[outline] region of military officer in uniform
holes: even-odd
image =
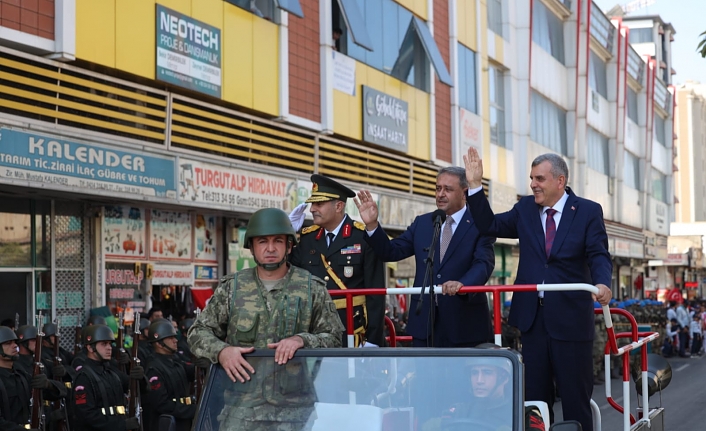
[[[136,430],[140,428],[139,420],[135,417],[127,417],[125,409],[125,394],[128,390],[129,379],[142,380],[145,372],[141,366],[132,366],[130,372],[130,376],[116,370],[109,365],[112,352],[112,344],[115,340],[113,332],[107,325],[96,324],[87,328],[84,332],[84,344],[86,352],[86,361],[76,369],[78,373],[74,383],[72,402],[75,414],[74,431]]]
[[[300,242],[292,252],[291,263],[307,270],[326,281],[326,286],[329,290],[385,287],[385,265],[376,255],[365,239],[365,224],[353,220],[345,211],[347,199],[356,196],[352,190],[327,177],[315,174],[310,177],[313,184],[311,196],[305,201],[311,205],[314,224],[302,230]],[[384,320],[386,295],[354,296],[354,327],[356,347],[362,339],[381,347],[384,343]],[[334,302],[344,326],[347,322],[345,296],[334,296]]]
[[[276,429],[280,431],[298,431],[304,429],[314,409],[315,396],[306,389],[314,375],[306,359],[293,358],[296,351],[301,348],[340,347],[343,326],[323,281],[306,270],[288,264],[287,258],[297,240],[296,234],[286,213],[278,209],[269,208],[257,211],[249,221],[243,245],[250,249],[257,266],[223,277],[209,303],[189,330],[188,341],[194,355],[220,364],[227,375],[235,384],[226,386],[224,396],[226,408],[219,415],[219,429],[228,431]],[[274,361],[269,357],[247,359],[242,356],[256,349],[274,349]],[[275,370],[285,377],[275,382]]]
[[[196,411],[196,405],[189,394],[190,388],[190,383],[193,379],[193,366],[191,376],[181,362],[174,357],[177,347],[176,333],[170,322],[165,320],[159,320],[152,323],[149,330],[150,335],[149,340],[153,347],[154,355],[146,371],[146,376],[150,386],[150,390],[146,392],[144,397],[147,426],[145,428],[151,430],[157,430],[160,415],[165,414],[174,417],[176,424],[176,431],[189,431]]]

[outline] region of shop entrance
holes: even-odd
[[[7,319],[12,319],[14,325],[15,314],[18,313],[20,325],[27,324],[28,306],[28,296],[32,290],[32,272],[8,272],[0,271],[0,296],[2,299],[0,302],[0,321]]]

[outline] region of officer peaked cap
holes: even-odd
[[[325,176],[315,174],[311,176],[312,186],[312,192],[310,197],[306,201],[306,203],[323,202],[334,200],[340,200],[344,202],[350,197],[356,197],[355,193],[349,188]]]

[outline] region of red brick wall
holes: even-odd
[[[0,0],[0,26],[49,39],[54,40],[54,0]]]
[[[289,109],[291,114],[317,122],[321,122],[320,59],[319,34],[319,1],[301,1],[305,18],[301,19],[293,15],[289,15]]]
[[[438,159],[449,162],[452,162],[452,151],[451,144],[452,140],[451,131],[451,88],[445,84],[441,83],[437,77],[435,79],[436,143],[436,155]],[[449,9],[448,0],[434,0],[434,8],[433,12],[434,26],[434,37],[444,62],[448,68],[450,67],[449,22]]]

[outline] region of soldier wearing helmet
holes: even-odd
[[[17,338],[17,344],[19,348],[19,354],[17,362],[17,366],[22,368],[27,373],[31,375],[33,371],[34,353],[36,346],[36,340],[38,333],[37,327],[30,325],[22,325],[15,331]],[[47,372],[45,366],[45,373]]]
[[[182,355],[190,359],[194,357],[188,345],[187,336],[188,331],[193,325],[195,318],[183,318],[179,324],[179,333],[177,338],[178,342],[178,349]]]
[[[190,383],[193,379],[193,367],[187,369],[175,356],[177,349],[176,333],[170,321],[162,319],[154,321],[149,328],[149,341],[153,348],[154,355],[146,371],[146,376],[151,389],[144,396],[147,429],[157,430],[160,415],[168,415],[174,417],[176,424],[176,431],[187,431],[191,429],[192,421],[196,411],[196,405],[189,393]]]
[[[4,431],[16,431],[25,430],[31,413],[30,407],[31,389],[42,389],[44,398],[48,400],[55,400],[67,394],[61,385],[48,379],[44,373],[33,377],[22,368],[17,366],[19,356],[18,339],[15,333],[9,327],[0,327],[0,428]]]
[[[55,350],[55,346],[57,342],[57,325],[53,323],[45,323],[41,331],[44,333],[42,355],[42,360],[47,367],[51,370],[50,378],[70,383],[76,374],[75,369],[70,365],[75,357],[66,350],[59,346],[59,353],[60,363],[54,365],[55,360],[54,356]]]
[[[129,379],[144,380],[144,370],[139,366],[132,366],[129,376],[116,370],[109,365],[112,352],[112,344],[115,340],[113,332],[108,326],[101,324],[94,324],[85,329],[83,342],[86,353],[86,359],[84,363],[76,368],[78,373],[74,383],[72,402],[74,407],[75,419],[74,430],[81,431],[98,430],[102,431],[115,429],[130,430],[140,429],[140,423],[136,417],[128,417],[125,410],[125,395],[128,391]]]
[[[385,275],[384,262],[380,260],[366,240],[365,225],[352,219],[346,212],[347,199],[356,196],[351,189],[327,177],[315,174],[310,177],[313,184],[311,196],[305,201],[311,204],[311,213],[315,224],[302,230],[301,241],[292,251],[291,263],[307,270],[326,281],[327,289],[331,290],[385,287]],[[384,343],[384,318],[386,297],[381,295],[354,297],[353,320],[354,345],[358,345],[365,341],[381,347]],[[334,300],[342,322],[346,325],[346,301],[344,296],[335,296]],[[347,345],[345,337],[342,344]]]
[[[245,247],[251,250],[257,264],[256,268],[249,268],[227,276],[222,279],[209,303],[189,331],[188,340],[193,354],[214,363],[219,363],[232,381],[245,382],[255,378],[266,386],[274,384],[273,377],[275,362],[293,374],[287,380],[293,385],[306,382],[308,364],[291,359],[299,348],[340,347],[343,326],[323,281],[303,269],[287,264],[287,256],[297,241],[295,233],[286,213],[278,209],[262,209],[253,214],[245,235]],[[284,399],[274,389],[256,392],[253,385],[247,385],[247,395],[220,416],[223,429],[255,429],[267,416],[289,424],[303,423],[313,409],[314,398],[303,400],[299,397]],[[259,367],[256,376],[254,367],[242,356],[256,349],[274,349],[274,361],[258,361]],[[249,414],[256,405],[258,415]]]

